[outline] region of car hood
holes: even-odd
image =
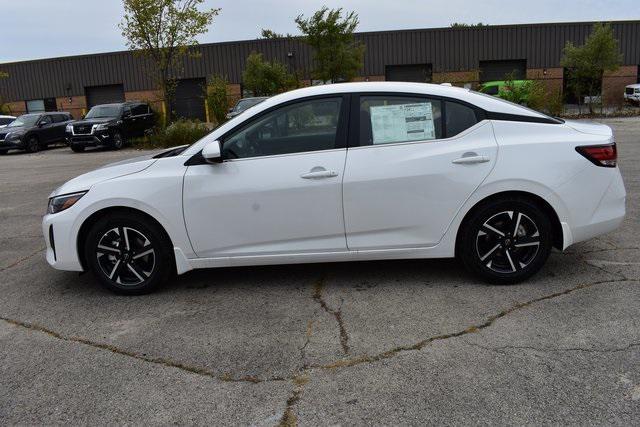
[[[579,132],[587,134],[606,136],[612,136],[613,134],[612,130],[609,126],[595,122],[585,121],[566,120],[565,125]]]
[[[95,184],[108,180],[140,172],[152,165],[157,160],[153,158],[154,154],[150,154],[114,163],[108,164],[98,169],[84,174],[70,180],[52,192],[50,197],[82,191],[88,190]]]
[[[18,132],[22,133],[26,131],[26,128],[23,126],[6,127],[6,125],[0,129],[0,134],[7,134],[13,132]]]

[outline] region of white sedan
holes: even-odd
[[[70,180],[52,193],[42,227],[47,245],[46,259],[55,269],[92,272],[103,285],[116,292],[134,294],[149,292],[175,273],[213,267],[386,259],[458,257],[478,277],[495,284],[517,283],[531,276],[543,266],[553,246],[560,249],[616,229],[625,215],[625,190],[616,161],[616,148],[611,129],[603,125],[559,120],[502,100],[464,89],[435,84],[387,83],[349,83],[306,88],[275,96],[230,120],[193,145],[113,164]]]

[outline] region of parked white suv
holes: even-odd
[[[640,105],[640,83],[636,84],[634,84],[626,86],[624,95],[625,101],[639,105]]]

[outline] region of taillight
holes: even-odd
[[[605,145],[581,146],[576,147],[576,151],[582,155],[597,166],[608,167],[616,167],[617,163],[617,151],[615,141],[614,143]]]

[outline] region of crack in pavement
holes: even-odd
[[[626,278],[611,280],[605,280],[581,284],[571,288],[536,298],[530,300],[522,303],[518,303],[487,318],[485,322],[471,326],[465,329],[447,334],[441,334],[427,338],[411,345],[400,346],[374,355],[362,355],[357,357],[346,359],[342,359],[329,364],[319,365],[312,365],[311,368],[318,369],[335,369],[354,366],[366,363],[372,363],[386,359],[392,358],[403,352],[418,351],[430,344],[436,341],[441,341],[466,335],[491,327],[496,321],[514,312],[543,301],[547,301],[598,285],[608,283],[615,283],[631,281]]]
[[[2,272],[14,267],[27,260],[38,254],[46,249],[46,247],[41,247],[41,248],[28,255],[25,256],[4,267],[0,267],[0,272]]]
[[[265,382],[277,382],[290,380],[288,378],[274,376],[276,377],[261,378],[249,375],[235,377],[227,373],[220,375],[206,368],[192,365],[162,357],[154,357],[119,348],[113,345],[94,341],[84,338],[71,336],[67,336],[34,323],[29,323],[4,317],[0,317],[1,320],[11,325],[28,330],[42,333],[56,339],[67,342],[76,343],[99,349],[108,351],[115,354],[130,357],[142,361],[167,367],[174,368],[194,374],[211,378],[226,382],[238,382],[251,383],[255,384]]]
[[[323,294],[325,286],[326,279],[324,276],[315,283],[314,288],[313,298],[322,308],[326,312],[334,317],[339,327],[340,343],[345,356],[350,354],[350,348],[348,343],[349,339],[342,317],[341,307],[337,310],[331,309],[323,298]]]
[[[306,369],[301,373],[291,379],[294,385],[293,391],[291,395],[287,400],[285,410],[278,424],[281,427],[290,427],[297,426],[297,417],[294,412],[294,408],[301,398],[305,386],[309,381],[309,375]]]

